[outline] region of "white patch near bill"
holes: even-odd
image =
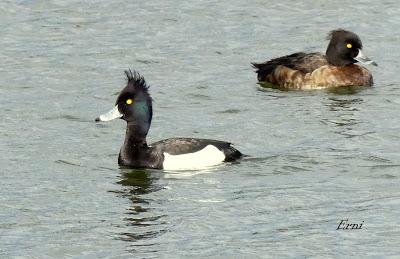
[[[164,151],[164,155],[163,170],[192,170],[205,169],[205,168],[217,165],[221,163],[225,160],[225,154],[213,145],[209,145],[204,148],[196,152],[192,153],[177,155],[171,155],[165,152]]]

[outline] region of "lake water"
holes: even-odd
[[[400,133],[399,112],[400,96],[399,49],[400,5],[398,1],[274,1],[162,1],[48,1],[21,0],[0,2],[0,63],[1,154],[0,223],[0,258],[203,258],[336,257],[361,256],[374,258],[399,255],[400,226]],[[177,136],[211,138],[229,141],[249,157],[239,163],[223,165],[208,171],[176,172],[119,169],[116,159],[125,134],[125,123],[120,120],[96,125],[94,118],[113,107],[117,93],[125,86],[125,68],[136,69],[147,79],[154,102],[153,124],[148,136],[149,142]],[[368,67],[374,75],[375,87],[337,91],[289,92],[259,88],[250,62],[258,62],[298,51],[326,51],[328,30],[344,28],[357,32],[364,44],[364,51],[378,63],[380,67]],[[340,221],[347,219],[352,223],[364,223],[360,230],[336,230]]]

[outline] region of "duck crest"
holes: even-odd
[[[136,89],[141,90],[147,93],[148,93],[149,86],[147,86],[146,82],[143,76],[142,76],[137,72],[135,70],[133,71],[130,69],[124,71],[126,75],[128,80],[128,84],[127,87],[133,87]]]

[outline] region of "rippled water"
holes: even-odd
[[[289,1],[217,1],[21,1],[1,1],[0,99],[1,119],[0,257],[59,258],[160,258],[213,257],[228,258],[303,257],[318,256],[341,257],[351,255],[377,257],[398,255],[400,212],[399,173],[400,167],[399,78],[399,1],[307,1],[300,3]],[[150,142],[177,135],[229,140],[250,157],[240,163],[221,166],[209,171],[191,172],[172,172],[118,169],[117,156],[125,134],[123,121],[95,124],[93,118],[110,109],[125,81],[123,70],[129,67],[138,70],[146,77],[154,100],[154,119],[149,135]],[[298,51],[324,51],[327,44],[325,38],[328,31],[340,27],[356,31],[363,41],[365,53],[374,58],[380,67],[369,67],[375,78],[375,87],[364,89],[345,89],[340,91],[290,92],[258,88],[250,63]],[[342,218],[354,223],[364,222],[361,230],[335,230]]]

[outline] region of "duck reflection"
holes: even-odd
[[[328,92],[337,95],[334,97],[328,98],[329,101],[326,105],[330,111],[336,113],[329,113],[327,117],[329,117],[324,119],[325,122],[332,123],[339,127],[348,126],[352,126],[359,123],[359,121],[355,119],[354,115],[358,110],[358,105],[364,102],[362,98],[351,98],[352,95],[357,93],[363,90],[363,87],[351,86],[342,87],[332,88],[327,90]],[[332,115],[335,118],[331,118]]]
[[[355,136],[364,135],[359,133],[356,126],[362,122],[357,118],[357,114],[359,111],[359,106],[365,101],[360,98],[348,98],[349,96],[346,96],[347,98],[333,97],[329,98],[329,102],[325,105],[328,107],[329,114],[328,112],[322,122],[326,124],[332,124],[337,127],[335,130],[336,133],[343,135],[350,138]]]
[[[327,89],[327,92],[338,95],[349,95],[356,94],[361,91],[365,90],[365,87],[355,86],[343,86],[341,87],[336,87]]]
[[[326,105],[328,106],[330,111],[358,111],[357,105],[362,103],[364,102],[363,99],[359,98],[341,99],[333,97],[328,99],[331,101]]]
[[[159,173],[148,170],[143,170],[121,169],[120,180],[116,182],[123,187],[122,189],[114,192],[130,200],[132,204],[127,210],[123,219],[126,224],[123,227],[125,231],[121,233],[119,239],[129,242],[137,242],[144,239],[152,238],[166,232],[163,219],[165,215],[161,214],[157,211],[151,194],[160,190],[165,189],[157,183]]]
[[[335,112],[334,114],[330,113],[329,115],[334,115],[334,119],[329,116],[330,118],[326,118],[327,121],[332,123],[336,125],[337,126],[349,126],[357,124],[359,121],[355,119],[354,115],[358,111],[357,104],[359,104],[363,102],[363,100],[359,98],[348,99],[328,98],[331,102],[327,104],[327,106],[331,112]]]

